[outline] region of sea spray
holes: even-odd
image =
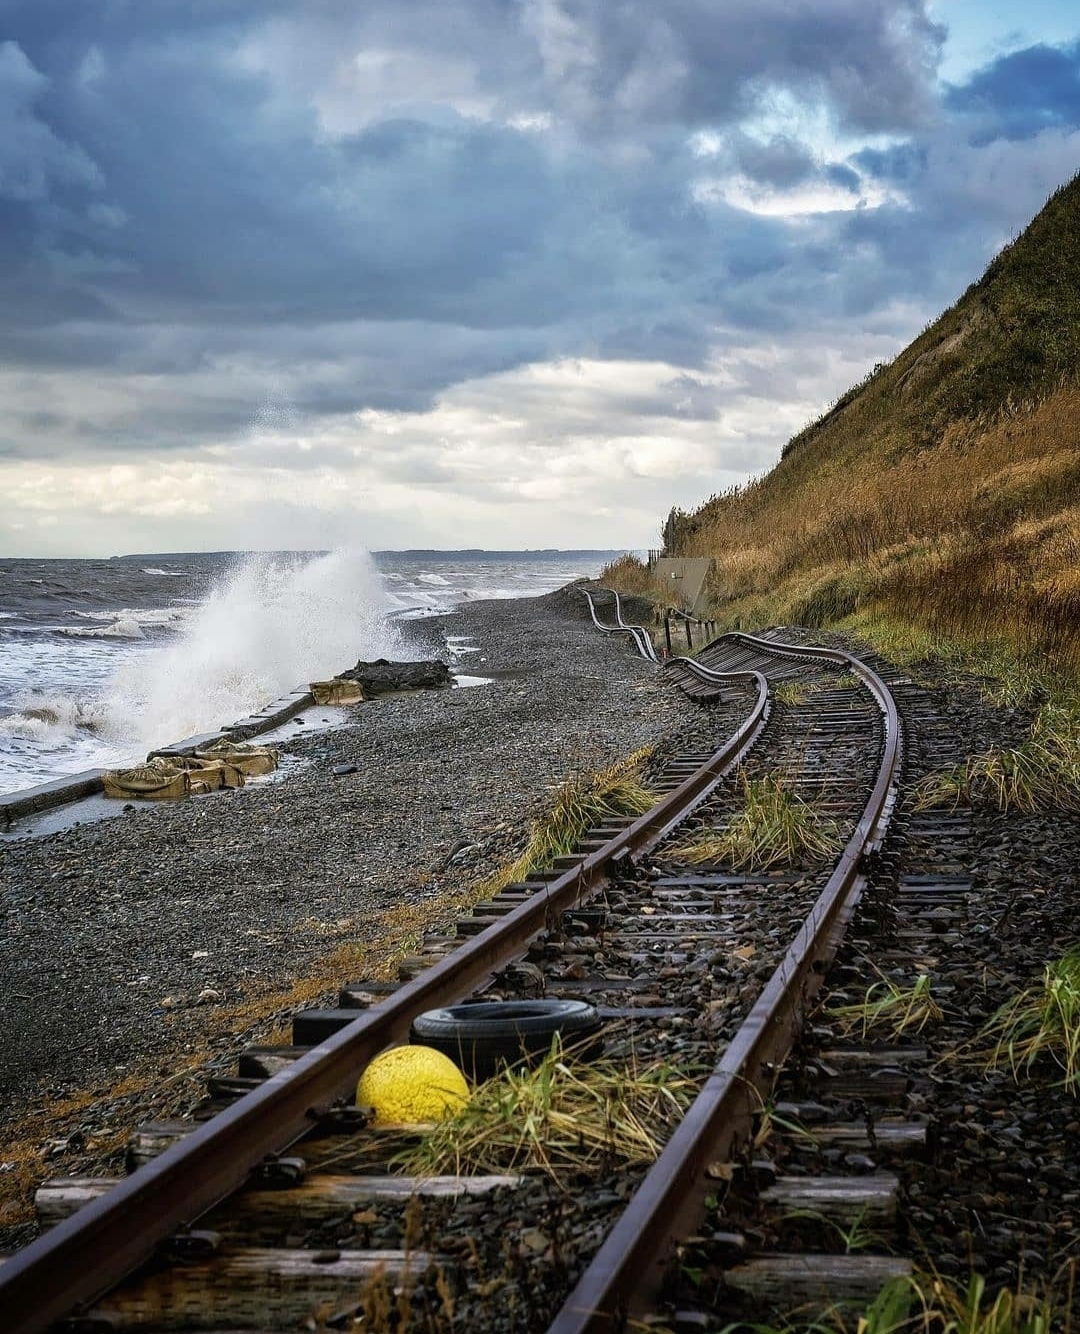
[[[329,675],[360,656],[412,657],[408,645],[389,642],[377,615],[383,597],[366,557],[318,559],[308,576],[310,600],[336,598],[345,609],[308,607],[296,626],[287,622],[288,603],[303,600],[302,557],[264,561],[287,572],[268,591],[278,608],[271,629],[288,634],[292,670],[257,682],[250,698],[231,691],[213,701],[217,666],[236,672],[236,662],[206,661],[199,644],[211,631],[200,610],[210,588],[219,604],[243,571],[259,564],[234,553],[187,554],[83,561],[0,560],[0,794],[94,767],[118,767],[142,757],[150,747],[236,719],[264,699],[321,675]],[[441,614],[476,599],[540,595],[597,570],[614,553],[385,553],[377,558],[391,618]],[[225,639],[241,639],[245,600],[239,586],[234,592],[235,614],[219,613]],[[358,640],[339,654],[335,636],[352,622]],[[270,655],[264,647],[246,669],[264,678]],[[162,673],[164,704],[152,704],[154,673]],[[247,573],[250,600],[257,601],[259,581]],[[157,662],[167,641],[177,648],[164,664]],[[180,696],[193,698],[194,708],[179,709]],[[314,660],[322,648],[328,650],[322,668]],[[468,647],[482,657],[483,646],[472,642]],[[103,635],[59,631],[106,630]],[[304,622],[317,630],[305,636]]]
[[[100,729],[103,739],[140,751],[228,723],[305,682],[338,672],[362,657],[372,657],[393,651],[392,632],[385,622],[385,599],[378,575],[366,552],[337,551],[312,559],[266,556],[246,556],[209,594],[175,639],[125,661],[104,692]]]

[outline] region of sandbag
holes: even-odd
[[[234,781],[226,774],[222,781],[226,787],[242,786],[244,777],[255,777],[269,773],[277,767],[278,757],[278,748],[228,738],[224,738],[194,752],[196,760],[223,765],[226,771],[233,770],[239,781]]]
[[[173,800],[195,795],[202,795],[224,788],[240,788],[245,782],[244,772],[237,766],[219,758],[206,759],[195,756],[155,756],[143,764],[129,769],[106,772],[101,778],[106,796],[128,800]],[[251,762],[262,762],[261,757],[250,757]]]
[[[184,798],[190,794],[190,781],[187,771],[169,760],[157,758],[131,768],[106,772],[102,776],[103,789],[107,797],[129,800],[163,800]]]
[[[198,795],[223,788],[238,788],[243,786],[245,780],[243,772],[233,765],[217,759],[207,759],[196,757],[183,757],[177,762],[188,772],[191,794]]]
[[[362,702],[365,698],[363,689],[359,682],[335,678],[331,680],[312,682],[308,685],[317,705],[349,705]]]

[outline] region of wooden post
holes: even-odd
[[[669,658],[672,652],[671,629],[671,614],[670,609],[666,609],[664,616],[664,629],[667,654]]]
[[[693,646],[691,630],[691,622],[689,616],[684,621],[686,632],[688,650],[692,650]]]

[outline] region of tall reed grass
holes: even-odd
[[[557,787],[549,804],[533,822],[528,843],[519,857],[499,871],[480,887],[483,892],[493,892],[507,883],[526,878],[530,873],[547,868],[557,857],[570,854],[589,830],[609,820],[638,816],[648,812],[658,796],[642,782],[642,770],[652,748],[644,748],[599,772],[576,775]]]

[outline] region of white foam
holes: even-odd
[[[79,638],[101,638],[140,639],[144,637],[142,628],[138,621],[132,617],[120,617],[107,626],[100,628],[68,627],[58,627],[55,632],[68,637]]]
[[[190,613],[186,608],[173,607],[169,608],[134,609],[125,608],[118,611],[73,611],[73,615],[80,618],[97,622],[133,622],[140,626],[172,626],[188,617]],[[197,606],[198,600],[192,600]]]
[[[170,643],[138,654],[121,667],[104,693],[102,733],[106,739],[142,750],[229,723],[304,682],[333,674],[363,657],[392,656],[395,646],[384,618],[384,601],[379,577],[366,553],[339,551],[311,560],[249,556],[208,597]]]
[[[188,575],[182,571],[169,570],[153,567],[142,568],[142,573],[153,576],[174,577],[183,577],[187,579]]]
[[[99,720],[95,707],[80,702],[60,693],[29,689],[19,693],[14,702],[15,712],[0,718],[0,736],[13,741],[32,741],[45,750],[53,751],[66,748],[80,732],[88,734],[96,730]]]

